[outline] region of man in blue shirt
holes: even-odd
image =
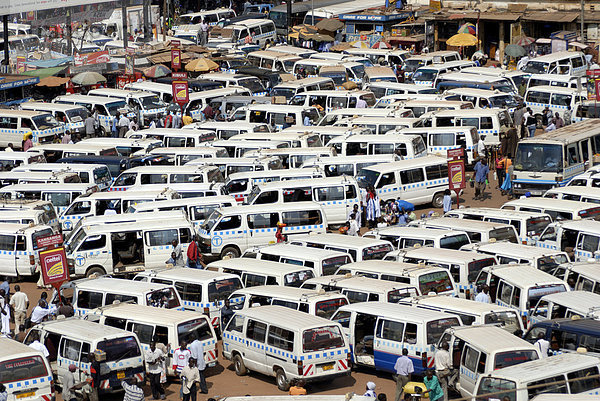
[[[478,200],[484,200],[485,198],[484,193],[489,172],[489,168],[487,165],[487,160],[483,159],[477,162],[474,168],[475,174],[475,195],[473,199]]]

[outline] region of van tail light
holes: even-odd
[[[423,369],[427,370],[427,352],[423,352],[422,355],[421,359],[422,361],[422,365]]]
[[[348,365],[352,360],[352,355],[349,351],[349,353],[347,353],[347,357]]]
[[[29,255],[30,266],[31,265],[35,265],[35,259],[34,255]]]
[[[54,380],[51,380],[50,382],[51,390],[51,394],[55,394]]]
[[[203,308],[203,314],[207,316],[208,317],[210,317],[210,309],[208,308]]]
[[[218,359],[218,356],[219,352],[217,347],[215,347],[215,359]]]
[[[303,361],[299,360],[297,361],[298,375],[303,376]]]

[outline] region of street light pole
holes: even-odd
[[[581,0],[580,17],[580,31],[581,41],[584,42],[585,42],[584,31],[584,16],[585,0]]]
[[[127,15],[127,0],[122,0],[121,4],[122,20],[122,25],[123,39],[124,49],[128,49],[128,36]]]

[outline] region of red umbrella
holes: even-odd
[[[161,64],[157,64],[150,67],[148,67],[142,70],[145,76],[149,78],[158,78],[167,76],[171,74],[171,70],[167,67]]]
[[[374,49],[390,49],[393,47],[387,42],[383,41],[379,41],[379,42],[374,43],[372,47]]]
[[[534,43],[535,41],[535,39],[524,35],[522,36],[520,36],[515,44],[519,45],[520,46],[528,46]]]

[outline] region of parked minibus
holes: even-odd
[[[485,267],[479,274],[475,282],[479,288],[486,284],[489,288],[489,296],[492,302],[501,306],[510,307],[518,310],[524,322],[526,321],[531,307],[536,304],[545,295],[569,291],[567,283],[549,274],[525,264],[512,264],[508,265],[498,265]]]
[[[396,249],[411,248],[416,248],[424,246],[428,247],[452,249],[458,250],[464,245],[470,244],[470,240],[465,232],[450,230],[431,230],[424,228],[400,226],[390,226],[388,227],[378,228],[368,231],[361,236],[364,238],[370,238],[383,239],[391,242]]]
[[[81,145],[107,145],[114,146],[117,151],[118,155],[125,156],[142,156],[148,153],[153,149],[163,146],[162,141],[155,139],[110,138],[99,137],[97,138],[87,138],[77,143]],[[69,157],[67,155],[63,157]]]
[[[568,185],[564,187],[554,188],[547,191],[542,197],[549,198],[569,200],[589,203],[600,204],[600,188],[574,185]],[[580,180],[578,178],[574,178],[569,184],[576,180]]]
[[[267,133],[271,131],[268,125],[263,123],[244,123],[237,121],[233,122],[227,121],[206,121],[198,123],[190,124],[183,127],[185,129],[200,129],[204,131],[213,131],[218,139],[228,140],[235,135],[249,133]],[[223,99],[230,99],[233,97],[230,96]],[[226,106],[231,105],[227,101]]]
[[[515,110],[519,105],[522,99],[516,94],[505,93],[498,90],[494,90],[474,88],[455,88],[444,92],[444,94],[448,100],[456,100],[467,101],[473,104],[474,108],[485,109],[507,109],[512,117]]]
[[[275,377],[278,388],[283,391],[288,391],[292,379],[301,379],[312,382],[327,381],[350,374],[348,355],[350,351],[341,326],[337,323],[312,315],[280,306],[272,305],[237,311],[223,332],[223,356],[232,361],[237,375],[245,375],[249,370]]]
[[[319,111],[316,107],[308,106],[310,107],[272,104],[255,104],[238,108],[232,115],[232,120],[254,123],[265,123],[278,130],[282,130],[289,127],[296,126],[305,126],[316,125],[320,117]]]
[[[41,352],[33,349],[30,347],[15,340],[7,338],[0,338],[0,373],[0,382],[4,385],[6,393],[11,400],[16,399],[23,394],[27,394],[27,396],[18,399],[45,400],[51,400],[54,396],[54,376],[49,362]]]
[[[271,95],[275,97],[285,97],[286,101],[288,101],[294,96],[305,91],[326,90],[331,90],[335,89],[335,84],[331,78],[323,77],[309,77],[306,78],[284,82],[277,85],[271,90]]]
[[[79,176],[81,183],[97,185],[100,190],[104,190],[108,188],[113,179],[107,166],[102,164],[74,164],[52,163],[35,163],[37,164],[26,165],[22,165],[11,170],[15,172],[71,172],[75,173]]]
[[[566,353],[499,369],[486,375],[480,375],[477,382],[475,395],[477,400],[488,401],[509,397],[510,401],[528,401],[537,395],[550,392],[555,393],[561,393],[567,400],[568,394],[582,394],[597,395],[600,390],[600,382],[597,378],[600,373],[600,362],[596,356],[586,355],[575,353]]]
[[[410,52],[406,50],[396,49],[377,49],[369,48],[365,49],[353,48],[344,50],[344,53],[349,54],[355,56],[359,56],[369,58],[373,64],[382,64],[382,61],[389,65],[397,65],[401,64],[410,56]]]
[[[559,265],[565,263],[569,262],[569,257],[566,252],[538,247],[512,243],[502,241],[500,242],[482,242],[474,244],[467,244],[460,249],[462,250],[474,252],[495,257],[499,264],[509,264],[513,263],[520,264],[528,264],[533,267],[545,272],[549,272]]]
[[[7,147],[10,143],[17,149],[21,149],[23,141],[25,135],[31,134],[31,139],[34,145],[46,144],[52,142],[56,136],[60,137],[64,134],[65,126],[57,121],[53,115],[49,112],[44,112],[28,110],[18,110],[2,109],[0,112],[0,128],[2,131],[2,136],[0,139],[0,147]]]
[[[150,155],[155,155],[168,156],[173,165],[181,166],[193,160],[200,158],[213,158],[228,157],[228,153],[224,148],[205,145],[206,146],[188,147],[164,147],[156,148],[150,151]]]
[[[295,62],[301,59],[300,56],[281,54],[283,53],[276,52],[268,50],[250,52],[247,57],[249,64],[272,71],[291,73]]]
[[[83,135],[85,132],[84,122],[90,113],[85,107],[73,105],[64,104],[30,101],[20,104],[21,109],[34,111],[51,113],[56,120],[65,124],[65,128],[72,133],[78,132]]]
[[[465,72],[461,71],[447,72],[443,74],[438,74],[433,86],[440,93],[444,93],[446,90],[458,88],[469,88],[493,90],[497,90],[504,93],[509,93],[515,95],[519,94],[517,90],[513,85],[512,81],[504,77],[499,77],[487,76],[483,77],[479,75]],[[467,66],[465,69],[471,67]]]
[[[353,209],[354,205],[360,203],[360,192],[357,182],[351,177],[340,177],[318,178],[300,180],[276,181],[269,182],[258,185],[253,188],[247,200],[247,205],[284,204],[293,204],[298,202],[313,201],[322,206],[329,225],[341,225],[347,221],[349,212]]]
[[[313,269],[315,276],[333,275],[340,266],[353,262],[349,254],[337,251],[316,248],[304,249],[299,252],[298,246],[281,243],[262,247],[250,248],[242,254],[242,258],[253,258],[262,260],[271,261],[306,267]]]
[[[355,262],[366,260],[381,259],[389,252],[393,250],[393,246],[390,242],[379,239],[372,239],[359,237],[345,236],[329,233],[314,233],[306,235],[294,236],[289,241],[292,245],[296,245],[311,248],[317,248],[329,250],[333,250],[349,254]]]
[[[52,227],[48,225],[37,225],[9,223],[0,223],[0,236],[2,239],[0,246],[0,273],[5,276],[12,277],[16,277],[33,276],[39,267],[39,247],[36,241],[40,238],[49,236],[55,233]]]
[[[531,109],[534,116],[541,122],[543,114],[547,107],[553,114],[557,112],[562,113],[569,109],[574,109],[575,104],[579,103],[585,99],[586,93],[582,94],[581,91],[575,88],[567,88],[552,86],[537,86],[528,89],[524,97],[526,106]]]
[[[47,358],[53,371],[56,372],[56,380],[60,383],[69,370],[70,365],[75,365],[74,378],[76,383],[84,382],[92,377],[91,372],[92,358],[96,359],[100,366],[98,391],[101,394],[111,393],[122,389],[121,384],[123,380],[130,379],[141,384],[145,381],[145,370],[143,354],[136,334],[117,328],[102,326],[95,323],[74,318],[45,321],[36,325],[28,332],[23,344],[29,344],[36,339],[48,349],[49,354]],[[45,396],[39,399],[46,400]]]
[[[65,171],[51,172],[26,172],[4,171],[0,171],[0,187],[3,186],[22,183],[23,184],[29,184],[34,183],[41,184],[45,184],[49,183],[54,184],[60,183],[65,184],[80,183],[81,181],[78,175],[74,173]]]
[[[369,129],[371,134],[381,135],[394,133],[394,130],[419,127],[421,126],[421,121],[416,118],[412,118],[384,116],[383,118],[374,116],[358,116],[356,117],[350,117],[339,121],[334,124],[335,126],[364,127]]]
[[[182,267],[170,267],[158,269],[148,270],[137,274],[133,279],[135,281],[157,283],[174,286],[182,301],[182,306],[186,309],[201,313],[208,317],[211,324],[217,330],[220,326],[220,310],[225,300],[235,291],[241,289],[243,285],[238,275],[227,272],[220,272]]]
[[[342,294],[335,292],[323,292],[312,290],[281,286],[271,285],[255,286],[235,291],[229,298],[231,308],[235,310],[241,310],[268,305],[277,305],[307,313],[327,319],[340,307],[348,304],[347,298]]]
[[[199,229],[200,239],[200,250],[203,254],[208,255],[239,257],[243,251],[250,247],[265,245],[276,242],[275,234],[277,230],[277,223],[282,223],[282,234],[291,238],[311,232],[324,233],[328,223],[322,206],[313,202],[294,202],[289,204],[281,204],[271,207],[271,211],[265,211],[264,204],[228,207],[215,210]]]
[[[150,92],[155,94],[159,96],[160,100],[167,104],[171,103],[173,97],[172,94],[172,85],[164,83],[160,83],[149,81],[143,81],[141,82],[134,82],[128,83],[124,85],[123,89],[133,91],[141,91]]]
[[[384,257],[383,261],[394,261],[415,264],[420,264],[431,265],[443,268],[449,271],[456,285],[458,296],[462,298],[472,299],[476,291],[475,281],[478,274],[484,267],[497,264],[496,258],[485,255],[481,255],[471,252],[449,249],[426,247],[419,247],[410,249],[400,249],[389,253]]]
[[[212,166],[216,166],[225,178],[230,174],[251,171],[260,171],[285,169],[281,161],[278,157],[272,156],[262,156],[257,158],[245,157],[225,157],[212,159],[210,158],[198,158],[187,163],[184,165],[191,167]]]
[[[136,167],[125,171],[116,178],[108,191],[121,191],[145,189],[151,189],[168,187],[177,190],[190,190],[197,186],[202,187],[203,184],[212,185],[225,181],[218,166],[209,166],[150,166]]]
[[[234,140],[257,141],[273,140],[276,141],[287,142],[290,148],[303,148],[324,147],[317,133],[308,131],[300,132],[292,132],[291,131],[279,132],[275,134],[271,133],[245,133],[232,136],[229,140],[236,141]],[[268,154],[260,154],[260,156],[268,156]]]
[[[446,229],[463,231],[467,233],[472,243],[485,242],[490,242],[493,238],[497,241],[506,241],[514,243],[518,243],[518,236],[514,226],[507,224],[472,220],[456,219],[448,217],[436,217],[438,218],[422,219],[409,223],[410,226],[422,227],[434,229]]]
[[[394,366],[396,361],[402,354],[402,349],[408,349],[408,356],[413,363],[415,375],[422,375],[426,370],[433,369],[435,364],[434,357],[435,347],[446,329],[461,325],[459,318],[447,313],[420,309],[407,306],[381,302],[363,302],[343,306],[331,317],[332,321],[339,323],[343,327],[344,333],[349,340],[353,364],[369,367],[388,372],[395,372]]]
[[[536,246],[544,248],[548,248],[567,252],[573,261],[585,261],[591,258],[597,258],[600,254],[598,254],[600,237],[600,224],[598,221],[586,220],[578,220],[576,221],[560,221],[549,225],[544,231],[536,242]]]
[[[70,144],[54,143],[41,145],[28,150],[28,152],[34,152],[43,154],[46,160],[51,163],[55,163],[62,158],[67,158],[77,156],[93,155],[98,156],[118,156],[118,152],[113,144],[107,143],[102,145],[96,144],[87,144],[80,142],[76,144],[72,143]]]
[[[422,309],[426,309],[449,313],[460,317],[462,323],[466,326],[496,325],[512,335],[515,331],[524,329],[523,322],[517,311],[511,308],[499,306],[494,304],[488,304],[467,299],[452,297],[436,294],[403,299],[399,303]],[[444,341],[443,337],[440,342]]]
[[[231,42],[236,45],[243,45],[247,37],[251,38],[251,42],[263,48],[268,43],[272,43],[276,42],[277,37],[274,22],[268,19],[247,19],[249,20],[240,21],[227,26],[224,30],[232,30],[230,41]]]
[[[330,140],[328,145],[334,148],[339,156],[344,156],[390,154],[394,154],[404,159],[413,159],[423,157],[427,155],[427,150],[424,142],[421,136],[415,135],[393,134],[389,133],[385,135],[353,135],[346,137],[337,137]]]
[[[325,112],[328,112],[335,109],[356,107],[358,100],[361,99],[366,102],[368,107],[371,107],[375,104],[376,100],[372,92],[360,90],[347,91],[345,90],[320,90],[316,91],[309,91],[298,94],[289,99],[288,104],[296,106],[312,106],[316,104],[323,108]]]
[[[129,108],[125,100],[117,98],[94,96],[89,96],[81,94],[70,94],[58,96],[52,100],[53,103],[65,104],[81,106],[85,107],[89,113],[97,113],[97,120],[99,124],[99,129],[101,132],[101,136],[105,136],[111,132],[112,122],[119,114],[125,114],[130,118],[134,117],[135,113]],[[166,85],[172,92],[171,85]]]
[[[273,285],[293,287],[299,287],[308,279],[315,277],[314,271],[310,268],[284,263],[268,261],[260,261],[256,259],[248,258],[227,258],[212,262],[207,265],[206,269],[225,274],[224,273],[236,275],[240,278],[244,288],[267,285]]]
[[[529,314],[529,325],[530,325],[546,320],[564,318],[572,319],[587,318],[592,318],[596,320],[600,320],[600,294],[581,290],[577,290],[561,293],[557,293],[543,296],[536,305],[533,305]]]
[[[325,127],[333,125],[351,126],[348,122],[349,119],[357,117],[365,117],[388,118],[394,117],[397,118],[406,118],[405,125],[410,126],[420,123],[418,119],[415,119],[412,110],[404,109],[392,109],[362,108],[342,108],[329,111],[318,123],[318,127]]]
[[[585,93],[587,84],[586,80],[579,76],[564,75],[554,74],[531,74],[527,83],[527,89],[529,89],[538,86],[547,86],[567,88],[578,88],[579,82],[582,82],[580,87]]]
[[[124,99],[136,115],[140,127],[145,127],[149,126],[151,122],[162,118],[166,112],[167,107],[167,103],[163,102],[157,94],[145,91],[117,89],[107,88],[97,88],[89,91],[88,95],[93,96],[117,98]]]
[[[587,119],[600,117],[600,107],[598,107],[597,100],[584,100],[581,102],[576,104],[571,114],[571,122],[573,123],[583,121]]]
[[[412,297],[418,295],[418,290],[411,284],[401,283],[361,276],[353,276],[349,274],[344,275],[333,275],[307,279],[300,288],[321,291],[336,291],[341,293],[347,297],[349,303],[361,303],[369,301],[378,301],[390,303],[397,303],[402,299]]]
[[[411,81],[416,84],[435,88],[439,77],[451,72],[458,72],[464,68],[476,66],[473,61],[465,60],[454,61],[441,63],[436,63],[432,65],[420,67],[412,74]]]
[[[81,219],[88,216],[96,216],[126,213],[130,206],[152,201],[159,200],[178,199],[180,197],[178,193],[168,188],[163,189],[108,192],[102,192],[86,193],[75,196],[71,195],[72,199],[66,199],[64,210],[61,213],[59,218],[64,232],[72,230],[75,224]]]
[[[0,167],[5,171],[9,171],[16,167],[21,166],[33,164],[39,164],[46,163],[46,159],[42,153],[34,152],[8,151],[0,151]]]
[[[249,151],[244,153],[244,157],[276,156],[280,159],[285,169],[296,169],[304,166],[304,163],[309,160],[319,157],[333,157],[337,156],[337,152],[331,147],[320,146],[318,147],[295,147],[260,149]],[[276,138],[280,135],[284,136],[284,142],[285,140],[285,130],[282,133],[275,136]]]
[[[38,225],[47,225],[52,227],[54,233],[59,234],[60,232],[60,226],[57,221],[51,223],[47,218],[47,213],[42,210],[25,209],[21,210],[4,210],[0,209],[0,223],[8,223],[33,226]]]
[[[149,157],[151,156],[135,158],[130,158],[119,156],[104,156],[89,155],[85,156],[72,156],[72,157],[57,159],[56,164],[80,165],[101,164],[108,168],[111,176],[111,180],[125,170],[141,163],[154,164],[164,164],[164,160],[157,156]]]
[[[446,158],[435,156],[424,156],[414,159],[378,164],[361,169],[356,177],[359,185],[363,191],[369,186],[373,187],[380,199],[385,201],[401,199],[408,201],[416,205],[431,203],[435,208],[442,207],[444,189],[448,186],[448,175]]]
[[[455,209],[446,213],[445,216],[468,220],[477,220],[508,224],[512,225],[516,228],[519,235],[520,242],[524,244],[534,244],[534,240],[538,238],[546,227],[552,222],[551,216],[545,213],[500,209],[496,208],[474,207]]]
[[[437,94],[436,89],[414,84],[406,83],[384,82],[371,82],[364,85],[364,89],[372,92],[377,99],[381,102],[388,104],[391,102],[393,95],[406,94]]]
[[[587,62],[582,52],[560,51],[549,54],[533,58],[528,61],[523,69],[524,72],[532,74],[552,74],[578,76],[585,76],[585,72],[587,69]]]
[[[596,356],[600,351],[600,321],[597,319],[585,318],[558,318],[554,319],[541,321],[531,325],[528,332],[524,336],[525,340],[533,344],[539,340],[540,333],[544,339],[550,343],[550,352],[554,355],[565,353],[573,353],[578,350],[589,352]]]
[[[420,295],[425,295],[433,293],[453,296],[457,296],[456,285],[448,270],[443,268],[431,265],[419,265],[389,261],[373,260],[345,264],[339,267],[336,274],[341,275],[345,274],[358,275],[381,280],[409,284],[417,288]]]
[[[208,367],[216,366],[218,353],[216,346],[217,337],[208,317],[194,312],[151,307],[124,302],[104,306],[93,310],[86,314],[85,319],[106,326],[129,331],[136,334],[143,350],[148,351],[150,344],[154,341],[168,347],[168,351],[165,357],[166,376],[177,376],[172,367],[177,364],[173,358],[174,350],[178,349],[183,341],[189,344],[196,340],[201,341],[204,351],[204,358]]]
[[[600,294],[600,264],[594,260],[594,262],[587,261],[583,262],[572,262],[562,264],[547,272],[567,282],[572,290],[590,292],[596,294]]]
[[[521,95],[525,92],[520,93],[520,88],[526,88],[529,82],[530,74],[523,71],[516,70],[512,71],[498,68],[482,67],[468,67],[461,70],[462,73],[472,73],[480,76],[482,75],[488,77],[488,76],[500,78],[504,78],[510,81],[517,92]]]
[[[17,212],[22,211],[28,212],[29,211],[41,211],[43,214],[43,220],[47,221],[47,224],[51,226],[56,230],[58,221],[58,219],[52,203],[46,200],[20,199],[0,199],[0,211],[4,212],[7,211],[13,211]]]
[[[476,151],[479,140],[479,135],[476,127],[471,127],[468,126],[464,127],[408,128],[398,129],[389,133],[392,133],[421,136],[427,147],[427,153],[445,157],[448,150],[462,148],[465,154],[465,162],[469,165],[474,165],[477,155]]]
[[[230,86],[239,86],[249,89],[253,96],[268,96],[268,92],[258,78],[252,76],[240,74],[235,74],[220,72],[212,72],[210,73],[199,75],[200,78],[214,81],[222,84],[226,88]]]
[[[423,120],[423,126],[430,127],[475,126],[478,131],[480,140],[484,140],[487,146],[500,145],[500,139],[512,125],[512,121],[508,111],[495,109],[461,109],[459,110],[441,110],[434,112],[425,114],[421,117]]]
[[[522,199],[515,199],[507,202],[501,206],[501,210],[514,210],[548,214],[554,221],[585,219],[591,219],[596,220],[600,219],[600,207],[593,203],[547,198],[524,198]]]
[[[193,225],[186,217],[173,218],[166,221],[159,220],[151,221],[140,221],[135,224],[127,223],[119,223],[107,225],[83,226],[77,234],[70,237],[66,256],[74,261],[75,267],[75,275],[88,277],[95,274],[124,274],[137,272],[152,268],[163,267],[173,251],[172,243],[175,239],[182,247],[182,252],[186,252],[187,247],[192,240]]]
[[[391,154],[386,154],[382,155],[370,155],[367,161],[365,157],[360,155],[352,156],[346,156],[342,158],[335,156],[318,156],[314,158],[306,160],[302,165],[303,168],[318,168],[323,171],[326,177],[333,177],[345,175],[355,177],[361,169],[378,164],[390,162],[399,160],[398,156]]]
[[[444,342],[450,345],[450,357],[452,366],[458,370],[458,377],[453,387],[464,397],[473,397],[477,380],[483,374],[490,373],[503,368],[516,365],[541,358],[539,351],[535,346],[520,338],[498,327],[489,326],[467,327],[454,327],[447,329],[438,344],[439,349]]]

